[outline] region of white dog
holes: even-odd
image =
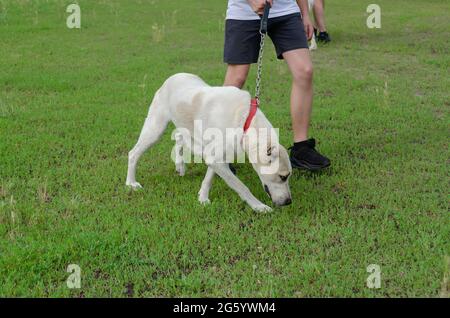
[[[189,134],[176,134],[176,168],[180,175],[184,175],[185,167],[182,157],[184,151],[189,150],[197,156],[205,157],[208,168],[199,193],[199,201],[204,204],[209,202],[209,193],[214,175],[218,175],[254,210],[260,212],[271,211],[271,208],[259,201],[250,191],[231,171],[228,163],[221,159],[232,153],[237,155],[245,153],[249,157],[256,158],[252,164],[272,202],[277,206],[287,205],[291,203],[291,195],[288,183],[292,170],[288,154],[285,148],[279,144],[277,139],[270,136],[260,136],[262,128],[273,130],[272,126],[259,109],[251,120],[250,127],[251,133],[238,128],[243,127],[249,116],[251,98],[249,93],[234,87],[211,87],[195,75],[182,73],[170,77],[155,94],[137,144],[129,153],[128,170],[126,184],[134,189],[142,187],[135,179],[136,166],[139,159],[146,150],[158,141],[171,120],[178,129],[184,129]],[[225,146],[221,148],[222,154],[212,156],[205,154],[205,147],[195,147],[199,144],[206,145],[214,145],[221,140],[209,139],[203,135],[196,137],[196,125],[199,121],[204,129],[213,128],[224,133],[230,128],[237,129],[237,139],[241,142],[231,142],[228,138],[224,140]],[[267,167],[274,167],[271,172]],[[264,152],[261,156],[261,148]]]

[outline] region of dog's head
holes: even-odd
[[[264,189],[271,199],[274,205],[279,206],[283,206],[291,204],[292,200],[289,184],[289,179],[292,173],[292,169],[287,150],[283,146],[279,144],[277,138],[262,138],[259,134],[257,146],[249,146],[247,150],[250,160],[262,183]]]
[[[292,200],[289,184],[289,180],[292,170],[287,150],[282,145],[278,145],[274,146],[270,146],[267,150],[265,157],[260,161],[252,165],[258,174],[265,191],[271,199],[274,205],[279,206],[283,206],[291,204]]]

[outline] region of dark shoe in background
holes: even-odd
[[[330,160],[326,157],[320,154],[315,148],[316,144],[315,139],[310,139],[302,142],[296,143],[291,148],[290,158],[293,169],[294,168],[304,169],[310,171],[317,171],[321,170],[330,166],[331,164]]]
[[[327,31],[323,32],[319,32],[318,36],[317,37],[317,41],[321,43],[327,43],[331,42],[331,38]]]

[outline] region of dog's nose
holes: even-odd
[[[290,205],[292,202],[291,198],[288,198],[284,201],[283,206]]]

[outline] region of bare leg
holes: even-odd
[[[320,32],[326,32],[326,28],[325,19],[324,9],[325,5],[324,0],[315,0],[314,2],[314,6],[313,10],[316,24]]]
[[[294,133],[294,142],[300,142],[306,140],[308,137],[313,98],[313,68],[310,54],[308,49],[298,49],[284,53],[283,56],[287,63],[292,74],[293,79],[291,95],[291,110],[292,126]]]
[[[224,86],[234,86],[239,88],[243,87],[246,81],[249,71],[250,67],[250,64],[235,65],[229,64],[227,68],[227,72],[225,77]]]

